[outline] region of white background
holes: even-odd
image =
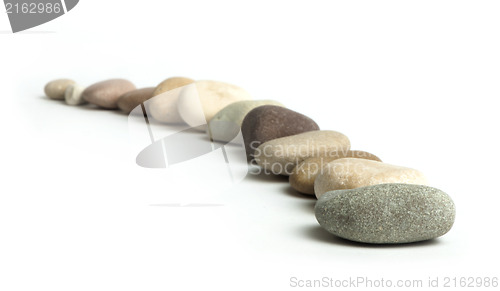
[[[373,279],[423,279],[425,287],[429,277],[462,276],[500,276],[498,238],[499,171],[498,100],[500,93],[500,2],[492,1],[119,1],[82,1],[66,15],[23,33],[11,34],[6,13],[0,15],[1,154],[0,235],[0,290],[290,290],[290,277],[319,280],[324,276],[340,279],[361,276]],[[434,187],[444,190],[454,199],[457,209],[456,223],[448,234],[432,242],[386,247],[352,244],[333,237],[318,227],[313,212],[314,199],[298,195],[283,178],[250,176],[231,188],[219,189],[198,181],[211,169],[193,167],[179,180],[166,170],[143,169],[135,164],[135,152],[130,151],[127,117],[119,112],[72,107],[42,97],[44,83],[59,77],[70,77],[85,85],[113,77],[129,78],[139,87],[154,86],[171,75],[230,82],[245,88],[257,99],[274,99],[314,119],[322,128],[341,131],[350,137],[353,149],[370,151],[389,163],[411,167],[424,171]],[[213,207],[170,207],[166,205],[186,202],[221,204]]]

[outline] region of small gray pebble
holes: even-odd
[[[329,232],[345,239],[359,242],[381,244],[391,244],[415,242],[432,239],[443,235],[451,229],[455,218],[455,205],[449,196],[441,190],[431,187],[422,185],[391,183],[362,187],[353,189],[330,191],[321,196],[315,205],[315,215],[320,225]]]

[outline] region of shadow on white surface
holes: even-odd
[[[204,207],[216,207],[225,206],[224,204],[220,204],[204,203],[189,203],[185,204],[179,203],[166,203],[162,204],[152,204],[148,206],[161,207]]]
[[[438,239],[434,239],[423,241],[411,243],[397,244],[371,244],[356,242],[348,240],[342,238],[329,233],[318,225],[310,226],[301,229],[301,231],[305,236],[314,240],[325,243],[343,246],[365,248],[394,248],[427,247],[434,246],[440,243]]]

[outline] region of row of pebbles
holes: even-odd
[[[50,99],[64,100],[69,105],[81,105],[89,103],[108,109],[119,109],[129,114],[135,107],[147,105],[148,112],[156,121],[168,124],[184,123],[194,128],[205,130],[212,140],[224,142],[234,142],[240,131],[244,141],[248,162],[255,163],[270,173],[289,176],[289,184],[298,192],[316,197],[315,216],[322,228],[335,235],[352,241],[377,244],[394,244],[414,242],[432,239],[443,235],[451,229],[455,218],[455,205],[449,196],[441,190],[429,186],[426,177],[420,171],[406,167],[384,163],[375,155],[361,150],[352,150],[348,137],[340,132],[329,130],[321,130],[313,119],[289,109],[279,102],[271,100],[255,100],[243,89],[235,85],[214,81],[197,81],[182,77],[173,77],[163,81],[156,87],[138,88],[130,81],[123,79],[110,79],[85,87],[70,79],[60,79],[49,82],[45,87],[45,93]]]

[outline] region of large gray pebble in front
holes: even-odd
[[[330,191],[321,196],[315,205],[315,215],[320,225],[329,232],[343,238],[354,241],[367,243],[384,244],[409,243],[426,240],[442,236],[450,230],[454,222],[455,216],[455,205],[449,196],[441,190],[432,187],[421,185],[392,183],[394,184],[382,184],[345,190]]]

